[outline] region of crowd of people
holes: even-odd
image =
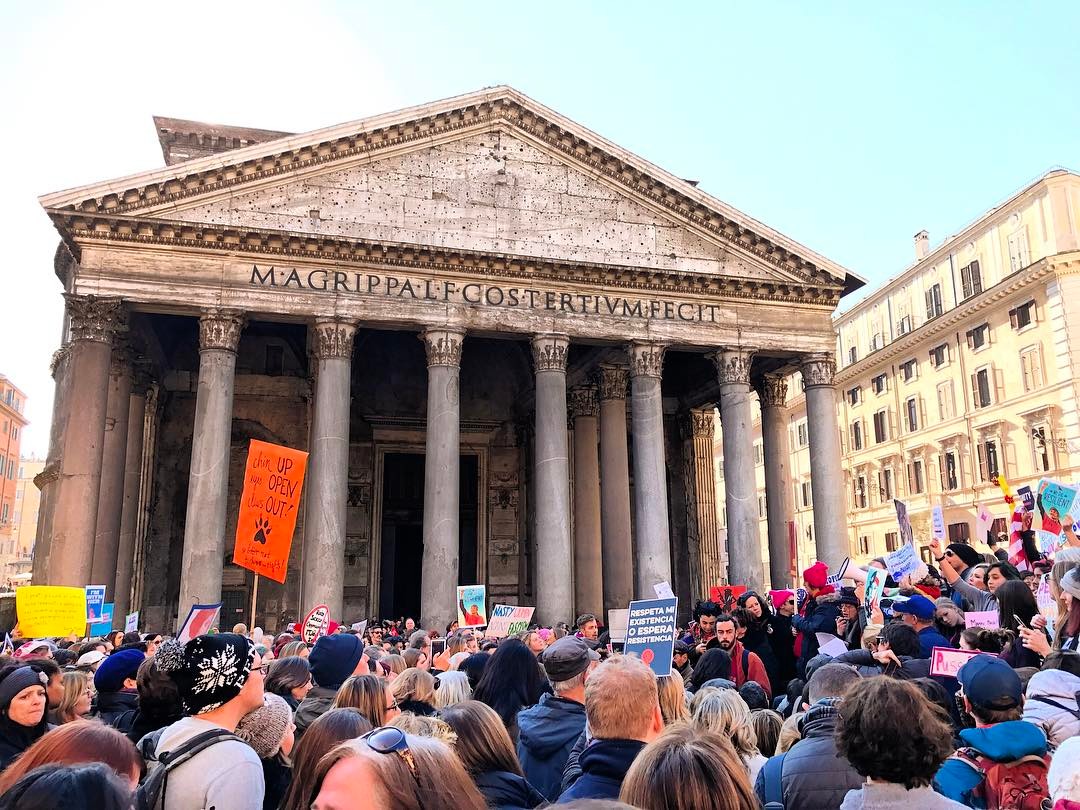
[[[12,655],[0,657],[0,810],[159,808],[163,810],[343,810],[347,808],[534,808],[549,805],[687,810],[948,807],[1080,809],[1080,551],[1065,550],[1027,575],[1011,563],[962,543],[934,544],[935,563],[918,581],[886,579],[881,599],[868,599],[863,583],[884,560],[849,566],[839,581],[819,562],[803,572],[802,589],[744,593],[729,605],[701,600],[674,643],[670,674],[663,675],[612,643],[596,616],[495,640],[472,626],[425,630],[412,621],[371,623],[363,632],[338,626],[309,645],[288,631],[272,637],[240,625],[181,643],[162,633],[115,633],[101,639],[16,639]],[[954,674],[931,673],[931,659],[943,649],[971,653]],[[967,626],[965,615],[997,611],[997,627]],[[1037,603],[1045,573],[1053,606]]]

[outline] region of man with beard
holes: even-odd
[[[716,617],[716,635],[720,649],[724,650],[731,658],[731,677],[737,688],[749,681],[757,682],[765,691],[771,700],[772,692],[767,670],[758,655],[746,649],[738,639],[739,621],[736,617],[729,614],[722,614]]]

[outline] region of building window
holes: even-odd
[[[868,536],[862,535],[858,539],[858,543],[860,555],[865,557],[870,555],[870,541]]]
[[[939,470],[941,481],[940,481],[942,489],[948,491],[952,491],[959,488],[958,470],[956,453],[950,450],[939,456]]]
[[[953,391],[953,384],[952,379],[939,384],[937,387],[937,397],[938,401],[939,417],[942,421],[955,417],[955,407]]]
[[[976,371],[971,377],[971,381],[974,406],[977,409],[985,408],[992,404],[991,383],[992,370],[987,366]]]
[[[801,421],[796,425],[797,443],[799,447],[806,447],[808,444],[808,427],[806,421]]]
[[[880,332],[876,332],[871,338],[870,351],[872,352],[883,348],[886,342],[884,333]]]
[[[925,292],[926,312],[926,319],[930,320],[941,315],[943,311],[941,288],[940,284],[934,284]]]
[[[979,262],[976,260],[961,268],[961,277],[962,295],[963,299],[967,299],[982,292],[982,283],[981,272]]]
[[[1045,381],[1043,374],[1041,352],[1041,345],[1036,345],[1022,350],[1020,356],[1023,386],[1025,392],[1031,392],[1043,386]]]
[[[918,369],[917,360],[913,358],[900,365],[900,370],[901,376],[904,382],[909,382],[916,378],[917,378]]]
[[[883,373],[872,378],[872,388],[875,394],[879,395],[887,391],[887,375]]]
[[[916,397],[911,397],[906,400],[905,405],[906,428],[908,432],[913,432],[917,431],[919,427],[918,408],[918,402]]]
[[[1031,261],[1026,229],[1022,229],[1008,237],[1008,247],[1011,272],[1015,272],[1029,265]]]
[[[1013,329],[1018,331],[1030,326],[1037,320],[1036,302],[1033,299],[1015,308],[1009,310],[1010,325]]]
[[[874,434],[875,444],[879,444],[888,440],[888,419],[886,410],[882,409],[874,414]]]
[[[884,504],[892,500],[894,496],[893,481],[893,472],[891,468],[884,468],[878,474],[879,496],[880,502]]]
[[[802,504],[804,508],[808,508],[812,506],[812,487],[810,481],[805,481],[800,484],[801,488]]]
[[[969,524],[965,522],[949,524],[947,528],[949,543],[962,543],[967,544],[969,540]]]
[[[921,459],[914,459],[908,466],[908,483],[910,494],[921,494],[924,490],[924,485],[923,462]]]
[[[976,351],[988,345],[990,341],[989,327],[988,323],[984,323],[966,332],[968,345],[971,350]]]
[[[854,499],[855,507],[861,509],[865,509],[867,505],[867,484],[865,475],[860,475],[855,479],[854,492]]]
[[[897,330],[898,336],[901,336],[911,331],[912,327],[912,320],[910,315],[905,315],[899,319]]]
[[[935,368],[939,368],[948,364],[950,359],[949,346],[946,342],[931,349],[929,354],[931,365]]]
[[[977,448],[980,479],[985,482],[989,482],[1000,473],[998,457],[998,450],[996,440],[989,440],[978,443]]]
[[[755,441],[753,445],[754,459],[755,465],[761,465],[763,462],[763,442]]]
[[[851,423],[851,442],[853,451],[858,451],[863,449],[863,438],[861,424],[861,420],[857,420]]]
[[[861,386],[856,386],[848,390],[847,395],[850,405],[855,406],[859,404],[861,400]]]
[[[856,363],[858,359],[858,352],[856,346],[851,346],[849,349],[849,363],[852,364]]]
[[[1048,428],[1045,426],[1035,426],[1031,432],[1035,471],[1038,472],[1045,472],[1051,470],[1051,451]]]
[[[898,532],[885,532],[885,539],[886,551],[891,553],[897,551],[899,548],[899,536]]]
[[[758,506],[759,518],[764,519],[766,515],[766,497],[763,495],[759,495],[757,501],[758,499]]]

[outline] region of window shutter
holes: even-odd
[[[1042,346],[1040,343],[1032,354],[1032,378],[1036,387],[1043,385],[1045,381],[1042,368]]]
[[[941,491],[947,490],[946,468],[945,459],[945,453],[938,454],[939,480]]]
[[[970,265],[965,265],[961,270],[962,295],[965,300],[966,299],[971,296],[971,282]]]
[[[966,333],[967,344],[970,349],[974,350],[974,330],[968,330]]]
[[[988,479],[987,470],[987,462],[985,450],[985,443],[979,442],[977,445],[977,452],[979,472],[979,480],[984,481]]]
[[[917,406],[919,417],[919,424],[924,427],[927,425],[926,417],[925,402],[924,397],[920,396],[917,399]]]
[[[1009,315],[1010,325],[1014,330],[1018,328],[1018,317],[1016,308],[1009,309]]]
[[[977,375],[975,374],[970,375],[973,407],[977,409],[980,408]]]
[[[890,408],[886,409],[887,421],[887,433],[885,437],[887,441],[898,434],[896,422],[896,415]]]
[[[993,402],[996,404],[1004,401],[1006,397],[1005,392],[1005,383],[1003,371],[994,367],[991,371],[993,375],[994,386],[993,397]]]
[[[1016,444],[1012,442],[1006,442],[1003,446],[1004,464],[1007,481],[1016,477],[1018,473]]]
[[[979,261],[975,259],[970,266],[970,278],[972,291],[972,295],[981,293],[982,289],[981,271]]]

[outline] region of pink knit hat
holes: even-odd
[[[774,610],[779,610],[794,594],[794,592],[790,590],[771,590],[769,594]]]

